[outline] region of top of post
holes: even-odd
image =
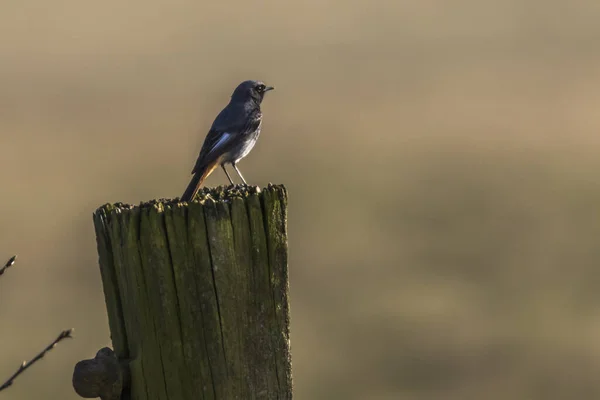
[[[171,199],[163,198],[150,200],[134,205],[118,202],[112,204],[107,203],[99,207],[95,213],[103,213],[110,214],[111,211],[123,212],[137,209],[142,210],[152,208],[162,210],[166,207],[178,207],[187,206],[188,203],[196,203],[205,204],[206,202],[225,203],[230,203],[233,199],[238,198],[243,200],[251,196],[256,195],[262,198],[265,194],[270,195],[277,194],[283,200],[287,200],[287,190],[284,185],[280,184],[277,185],[269,183],[264,189],[257,186],[234,185],[211,187],[204,187],[200,189],[196,197],[190,202],[181,202],[179,197]]]

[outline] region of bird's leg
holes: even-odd
[[[225,163],[221,164],[221,166],[223,169],[225,173],[231,184],[232,185],[234,186],[234,183],[225,167]]]
[[[244,185],[248,186],[244,178],[240,172],[235,162],[232,163],[232,164],[234,168],[243,182],[244,184]]]

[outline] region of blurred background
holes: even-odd
[[[110,343],[91,216],[95,208],[106,202],[133,202],[182,194],[208,127],[240,80],[260,79],[278,88],[265,98],[263,132],[256,148],[239,166],[251,184],[284,183],[290,192],[289,219],[293,370],[296,399],[493,399],[600,399],[600,157],[600,47],[600,2],[535,0],[375,0],[233,1],[221,2],[134,0],[127,1],[19,0],[0,5],[0,259],[19,254],[18,264],[0,279],[0,381],[9,376],[23,359],[31,358],[65,328],[74,327],[76,339],[64,343],[1,394],[8,399],[77,399],[70,383],[73,365]],[[216,170],[207,185],[226,184],[225,174]]]

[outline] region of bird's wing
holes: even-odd
[[[195,166],[191,174],[193,174],[204,166],[212,162],[222,155],[228,152],[244,135],[255,132],[258,128],[262,120],[262,113],[258,110],[254,111],[237,118],[234,117],[236,110],[226,107],[217,117],[206,137]]]

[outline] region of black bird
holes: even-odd
[[[259,81],[249,80],[243,82],[236,87],[227,106],[221,111],[214,121],[206,137],[195,165],[192,171],[193,176],[187,188],[182,196],[180,201],[190,201],[194,198],[203,182],[219,165],[223,168],[231,184],[234,184],[225,167],[227,163],[231,164],[245,185],[246,183],[236,164],[252,150],[261,132],[262,116],[260,106],[266,92],[275,89]]]

